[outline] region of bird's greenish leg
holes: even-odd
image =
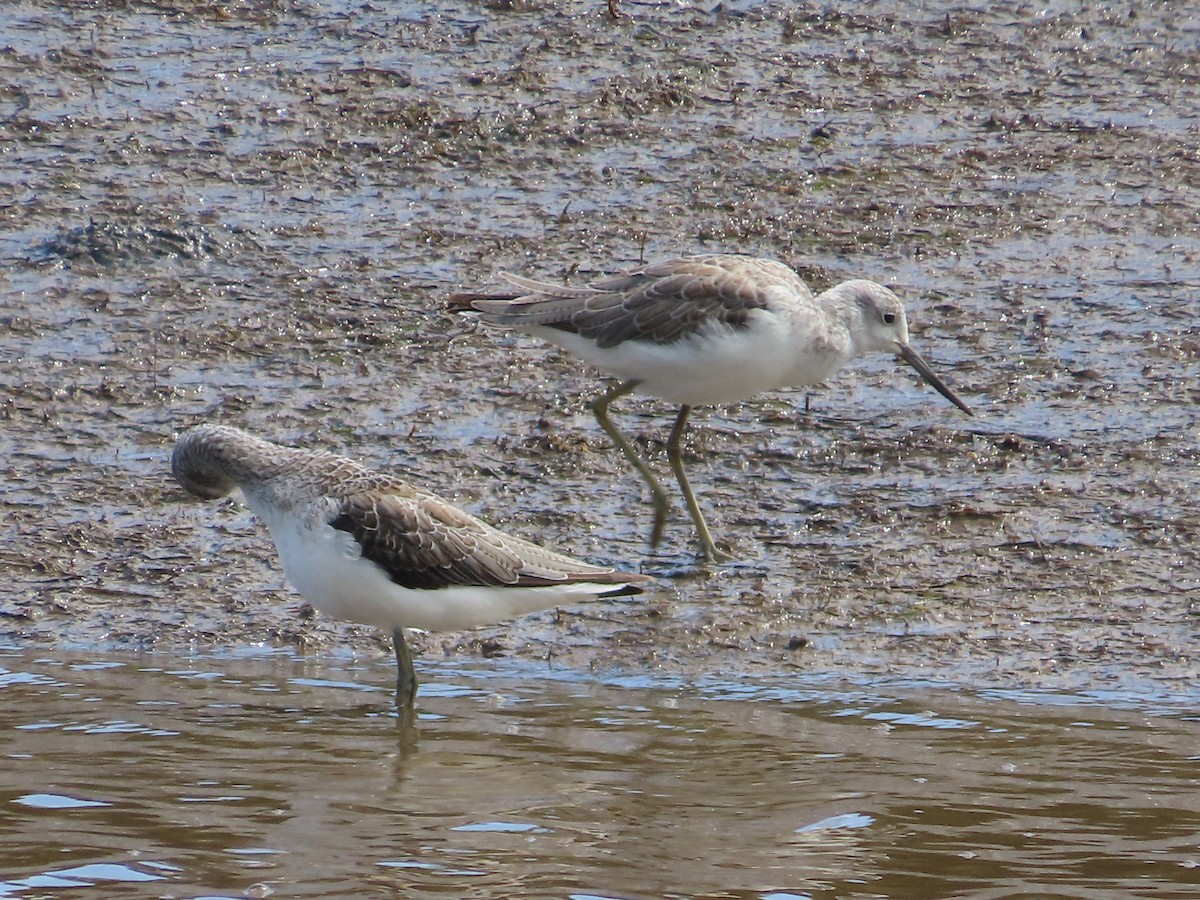
[[[410,652],[407,646],[402,628],[394,628],[393,635],[395,653],[398,669],[396,688],[396,696],[397,708],[402,712],[413,709],[418,686]]]
[[[667,445],[668,460],[679,484],[697,531],[703,559],[708,562],[718,563],[730,561],[734,558],[717,547],[707,526],[697,500],[690,486],[682,461],[682,437],[685,430],[691,407],[686,405],[681,408],[670,434]]]
[[[601,427],[643,478],[651,490],[654,509],[654,520],[650,541],[651,547],[656,547],[661,539],[670,505],[668,496],[649,466],[634,446],[609,417],[608,412],[609,405],[615,400],[631,393],[639,383],[636,379],[617,383],[592,405],[592,409]]]

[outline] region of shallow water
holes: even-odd
[[[1155,698],[1109,698],[978,695],[899,684],[884,688],[795,680],[684,683],[642,677],[602,681],[524,663],[426,666],[415,738],[390,712],[390,671],[382,662],[303,660],[282,653],[247,656],[9,654],[0,659],[0,843],[0,897],[262,897],[432,896],[601,898],[712,897],[775,900],[799,897],[1193,897],[1200,888],[1200,717],[1175,709],[1169,692]]]

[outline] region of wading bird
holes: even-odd
[[[905,311],[893,291],[867,280],[849,280],[815,296],[794,270],[773,260],[737,255],[705,255],[661,261],[583,286],[555,285],[505,273],[500,276],[516,290],[498,293],[465,292],[449,298],[452,310],[476,309],[485,323],[515,328],[554,343],[619,379],[592,407],[600,425],[650,487],[655,510],[650,545],[658,545],[670,504],[665,491],[641,454],[608,416],[611,402],[635,391],[681,405],[666,445],[668,459],[697,530],[702,557],[711,562],[731,559],[714,542],[687,477],[681,456],[682,437],[693,406],[739,402],[767,390],[814,385],[827,379],[852,359],[873,351],[894,353],[914,368],[931,386],[968,415],[971,411],[910,345]]]
[[[433,631],[458,630],[501,622],[530,612],[597,596],[637,593],[650,577],[592,565],[506,534],[399,477],[371,471],[356,462],[327,452],[284,447],[229,426],[205,424],[186,432],[177,443],[172,458],[172,474],[188,492],[205,499],[217,499],[239,490],[247,506],[267,525],[278,550],[287,580],[317,609],[335,618],[391,630],[397,663],[397,703],[400,710],[411,709],[418,685],[403,630],[410,627]]]

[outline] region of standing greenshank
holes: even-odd
[[[248,507],[267,524],[280,556],[287,579],[314,607],[335,618],[386,628],[392,631],[398,668],[397,703],[401,711],[412,708],[418,684],[402,629],[459,630],[503,621],[531,612],[595,596],[641,593],[635,585],[651,580],[648,576],[587,564],[502,532],[397,476],[373,472],[353,461],[330,453],[281,446],[232,427],[207,424],[189,430],[177,443],[171,460],[174,477],[191,493],[205,499],[217,499],[239,490]]]
[[[711,562],[731,559],[714,542],[686,475],[681,456],[682,438],[692,406],[740,402],[763,391],[819,384],[857,356],[876,351],[896,353],[947,399],[968,415],[971,411],[910,345],[905,311],[892,290],[867,280],[850,280],[815,296],[794,270],[773,260],[737,255],[705,255],[666,260],[579,287],[540,282],[503,272],[500,276],[517,290],[499,293],[461,292],[450,297],[451,309],[476,309],[486,323],[516,328],[563,347],[620,380],[592,405],[600,425],[651,488],[654,507],[651,546],[660,541],[670,501],[644,458],[608,416],[611,402],[635,391],[681,405],[667,443],[667,456],[697,530],[702,557]]]

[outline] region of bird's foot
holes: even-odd
[[[701,541],[700,561],[704,563],[713,564],[718,564],[730,562],[737,560],[735,556],[718,548],[714,542],[710,541]]]

